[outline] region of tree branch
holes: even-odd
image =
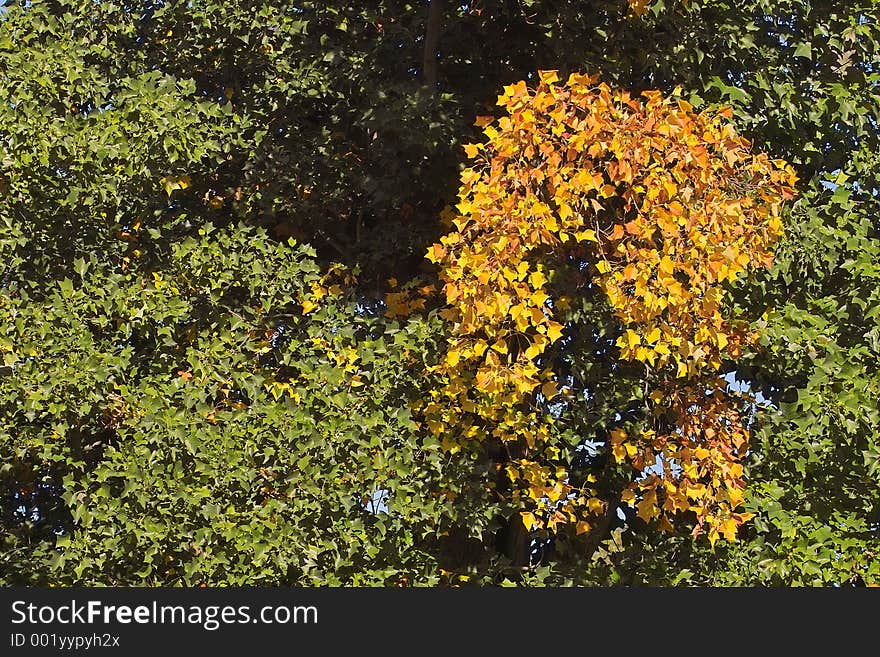
[[[438,73],[437,58],[440,32],[443,15],[443,0],[430,0],[426,25],[422,72],[425,83],[433,88],[437,85]]]

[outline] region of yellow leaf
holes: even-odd
[[[664,514],[660,519],[658,526],[658,530],[669,533],[675,531],[673,526]]]
[[[675,375],[679,378],[687,376],[688,370],[687,363],[683,361],[678,361],[677,375]]]
[[[537,523],[537,521],[533,513],[527,512],[520,512],[522,522],[526,530],[530,531]]]
[[[554,397],[558,394],[557,384],[553,381],[549,381],[544,383],[541,390],[543,395],[546,399],[550,399]]]
[[[727,495],[731,508],[735,508],[744,502],[744,496],[741,491],[734,488],[728,490]]]
[[[651,0],[629,0],[629,4],[632,11],[637,17],[640,17],[646,13],[650,4],[651,4]]]
[[[631,329],[627,329],[625,336],[627,345],[631,349],[635,348],[636,346],[640,344],[641,340],[640,336],[636,332]]]
[[[527,359],[532,360],[542,353],[544,349],[544,345],[534,342],[525,350],[524,354]]]
[[[562,330],[563,326],[556,322],[550,322],[547,331],[547,335],[550,339],[552,343],[560,339],[562,335]]]
[[[453,349],[447,352],[445,360],[447,365],[451,367],[456,367],[459,362],[461,354],[459,350]]]
[[[544,305],[548,298],[549,298],[547,294],[541,291],[536,291],[529,296],[529,301],[535,306],[540,307]]]
[[[578,242],[587,241],[594,242],[598,242],[598,240],[595,231],[588,229],[589,230],[580,231],[574,234],[575,237]]]
[[[610,271],[610,266],[606,260],[601,260],[597,262],[596,267],[600,274],[604,274]]]
[[[713,548],[719,537],[719,535],[716,529],[712,528],[708,534],[708,539],[710,544]]]
[[[736,522],[732,519],[727,519],[721,523],[720,528],[721,534],[729,541],[736,541],[737,526]]]
[[[191,179],[189,175],[185,175],[178,178],[168,178],[164,177],[160,179],[160,182],[163,186],[167,194],[170,196],[175,189],[185,189],[191,186]]]
[[[646,522],[651,520],[657,513],[657,508],[652,499],[647,497],[637,504],[637,516]]]
[[[579,535],[589,532],[592,529],[589,523],[585,521],[580,521],[576,523],[576,534]]]
[[[549,70],[545,71],[538,71],[540,81],[545,84],[549,85],[559,81],[558,74],[558,70]]]

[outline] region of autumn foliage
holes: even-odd
[[[752,268],[770,266],[773,247],[782,234],[781,207],[794,196],[795,173],[787,163],[756,152],[731,126],[729,109],[698,112],[675,92],[670,98],[651,90],[636,98],[580,73],[560,82],[555,71],[542,71],[534,90],[523,81],[507,87],[497,101],[503,115],[478,119],[487,140],[464,146],[471,165],[463,171],[452,231],[430,248],[428,258],[440,266],[452,336],[443,360],[435,369],[445,382],[420,409],[429,427],[448,450],[457,451],[466,441],[491,439],[524,446],[503,467],[527,528],[553,529],[574,522],[577,533],[589,532],[611,503],[586,484],[575,488],[569,478],[567,455],[546,446],[553,419],[538,409],[537,400],[573,402],[544,354],[565,336],[565,315],[572,298],[553,292],[554,263],[573,257],[585,263],[583,278],[603,291],[621,329],[614,344],[621,360],[644,365],[652,410],[638,429],[613,429],[607,439],[614,458],[633,467],[631,483],[615,499],[636,507],[640,517],[668,529],[680,514],[691,514],[695,534],[734,539],[738,527],[750,517],[736,510],[744,500],[741,459],[748,445],[748,432],[718,370],[724,360],[735,360],[757,337],[749,328],[750,318],[733,317],[724,309],[729,284]]]

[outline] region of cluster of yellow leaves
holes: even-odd
[[[289,382],[284,382],[271,380],[265,383],[264,386],[270,393],[276,401],[280,400],[286,394],[295,402],[301,402],[301,396],[297,393]]]
[[[183,176],[163,177],[159,180],[169,197],[176,190],[185,190],[191,186],[191,178],[188,174]]]
[[[695,113],[687,102],[665,100],[656,92],[646,92],[648,103],[623,102],[623,94],[611,100],[621,107],[619,117],[623,129],[599,138],[608,147],[598,153],[605,166],[604,176],[622,198],[621,217],[603,236],[598,281],[622,321],[639,329],[627,331],[618,341],[622,357],[660,367],[674,359],[678,376],[695,375],[706,366],[717,370],[725,353],[736,359],[744,343],[754,339],[742,325],[726,320],[721,313],[725,292],[723,282],[732,281],[749,268],[771,265],[772,247],[782,234],[781,207],[784,200],[793,198],[796,177],[790,165],[751,153],[749,141],[737,135],[723,114]]]
[[[384,316],[391,319],[408,316],[417,311],[425,310],[426,299],[436,291],[434,286],[422,283],[419,279],[413,279],[400,286],[397,279],[392,278],[387,281],[391,291],[386,293],[384,299],[386,307]]]
[[[311,339],[311,343],[323,351],[331,364],[335,365],[342,373],[348,388],[356,388],[365,385],[363,380],[359,362],[360,356],[356,348],[349,346],[338,345],[335,347],[325,339],[316,337]]]
[[[628,0],[630,10],[635,16],[640,17],[646,13],[651,3],[651,0]]]
[[[176,296],[181,294],[175,280],[167,281],[160,272],[154,271],[152,274],[152,289],[148,286],[146,291],[153,291],[162,292],[167,295],[172,296]]]
[[[628,461],[641,475],[623,493],[621,499],[637,509],[638,516],[647,522],[657,519],[661,528],[668,530],[672,528],[671,518],[681,512],[693,512],[697,520],[692,535],[706,534],[713,545],[721,535],[728,540],[735,540],[738,527],[754,515],[735,511],[744,501],[743,467],[740,461],[748,446],[748,432],[724,387],[723,379],[684,384],[669,381],[652,394],[653,415],[665,432],[646,428],[632,441],[623,430],[611,431],[612,454],[618,462]]]
[[[342,265],[335,263],[330,266],[319,281],[310,283],[310,291],[302,296],[299,301],[304,315],[312,312],[319,307],[321,300],[328,295],[335,297],[342,295],[344,290],[354,284],[355,280],[354,276]]]
[[[751,145],[729,125],[730,111],[697,113],[676,91],[670,99],[655,91],[636,98],[585,75],[572,74],[563,84],[555,71],[540,71],[537,89],[529,89],[524,80],[506,87],[497,104],[505,111],[500,118],[480,117],[487,141],[463,147],[472,165],[463,170],[453,229],[429,249],[428,258],[440,266],[452,335],[443,361],[435,368],[447,382],[421,409],[431,430],[452,451],[461,441],[492,436],[506,443],[519,442],[528,456],[507,467],[517,498],[534,502],[523,523],[549,527],[601,512],[589,490],[571,490],[561,455],[548,455],[542,450],[550,421],[533,407],[538,394],[550,400],[561,393],[544,354],[563,337],[564,326],[552,316],[566,301],[551,298],[548,284],[554,273],[545,264],[576,250],[593,261],[595,278],[625,329],[617,342],[621,358],[684,380],[661,393],[669,397],[699,388],[691,382],[738,354],[754,337],[740,324],[723,316],[724,284],[750,268],[772,263],[772,248],[782,232],[781,205],[794,195],[795,173],[788,164],[751,152]],[[699,527],[708,524],[710,538],[733,535],[730,522],[743,520],[731,511],[740,503],[736,446],[745,438],[733,413],[695,395],[682,409],[678,433],[664,437],[667,445],[713,439],[700,447],[710,456],[673,449],[687,479],[692,471],[707,491],[685,489],[684,498],[668,489],[642,489],[640,514],[655,519],[662,508],[696,511]],[[614,450],[640,469],[645,447],[661,439],[647,434],[635,444],[618,442]]]
[[[355,347],[349,344],[340,343],[334,336],[331,340],[321,337],[314,337],[309,340],[315,353],[322,354],[330,364],[339,370],[342,381],[341,385],[349,389],[362,387],[366,384],[364,380],[365,371],[361,369],[362,365],[360,355]],[[295,379],[278,380],[270,377],[263,385],[277,402],[286,396],[296,403],[300,403],[303,397],[297,390]],[[267,353],[271,348],[271,340],[275,331],[270,329],[266,334],[266,338],[262,341],[264,345],[257,353]],[[299,374],[298,378],[308,381],[305,376]]]

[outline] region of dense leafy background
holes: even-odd
[[[0,477],[0,581],[5,583],[200,584],[414,584],[457,583],[817,585],[878,583],[880,537],[880,229],[877,222],[880,9],[874,2],[655,1],[638,17],[623,0],[584,3],[529,0],[433,4],[440,20],[438,48],[425,54],[428,2],[94,2],[38,0],[7,5],[0,19]],[[432,301],[406,317],[385,316],[388,278],[431,284],[437,274],[423,254],[445,227],[438,215],[455,198],[463,143],[478,139],[473,117],[491,113],[502,85],[534,77],[538,68],[597,73],[611,85],[632,90],[681,88],[697,107],[730,103],[739,130],[761,150],[796,164],[800,198],[787,212],[787,235],[772,270],[735,285],[737,308],[759,319],[762,343],[729,370],[756,397],[747,504],[755,515],[736,543],[709,544],[614,516],[601,536],[525,537],[487,485],[500,458],[494,445],[450,455],[412,418],[410,405],[435,385],[425,369],[437,360],[447,331]],[[601,299],[583,292],[570,318],[572,339],[554,357],[590,395],[586,402],[554,410],[566,419],[560,439],[580,468],[614,491],[621,475],[603,459],[605,434],[615,417],[641,402],[640,370],[624,368],[604,345],[619,329]]]

